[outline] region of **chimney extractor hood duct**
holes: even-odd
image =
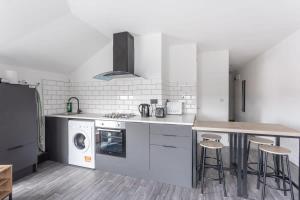
[[[93,77],[96,79],[103,80],[110,80],[116,78],[118,78],[138,77],[138,76],[134,74],[134,37],[128,32],[122,32],[118,33],[113,34],[113,71],[111,71],[99,74]]]

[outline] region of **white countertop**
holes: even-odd
[[[195,120],[195,114],[174,115],[168,115],[164,118],[148,117],[135,116],[128,119],[122,119],[118,118],[118,119],[105,118],[103,114],[93,114],[89,113],[75,114],[70,114],[63,113],[59,114],[55,114],[45,116],[47,117],[56,117],[72,119],[82,119],[103,120],[112,120],[130,122],[141,122],[148,123],[167,124],[188,125],[193,125]]]

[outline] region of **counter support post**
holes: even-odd
[[[275,158],[275,163],[276,161],[275,166],[276,166],[275,169],[276,169],[275,173],[277,177],[281,174],[279,174],[280,164],[280,160],[279,155],[276,155]],[[276,138],[275,142],[276,146],[280,146],[280,137],[278,136],[276,136]],[[275,179],[278,187],[280,186],[280,182],[279,178],[277,178]]]
[[[197,131],[193,130],[192,133],[192,187],[195,188],[197,187],[198,180],[197,165]]]
[[[243,194],[242,184],[242,134],[238,134],[237,137],[237,194],[240,198]]]
[[[300,139],[299,137],[299,141],[298,154],[299,158],[298,159],[298,200],[300,200]]]
[[[232,175],[234,174],[233,163],[233,152],[234,154],[233,149],[233,134],[229,134],[229,164],[230,174]]]
[[[243,156],[243,185],[242,183],[243,187],[243,196],[244,198],[248,198],[247,178],[248,172],[248,158],[247,154],[248,148],[247,149],[248,141],[248,136],[247,134],[243,134],[243,154],[242,152]]]

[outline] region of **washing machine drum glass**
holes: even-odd
[[[85,135],[81,133],[77,133],[74,137],[74,145],[75,145],[77,149],[82,150],[86,148],[87,146],[86,141],[87,143],[86,139],[86,136]]]

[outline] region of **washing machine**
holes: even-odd
[[[95,128],[94,121],[73,120],[69,120],[68,126],[69,130],[68,136],[69,144],[69,164],[84,167],[95,169]]]

